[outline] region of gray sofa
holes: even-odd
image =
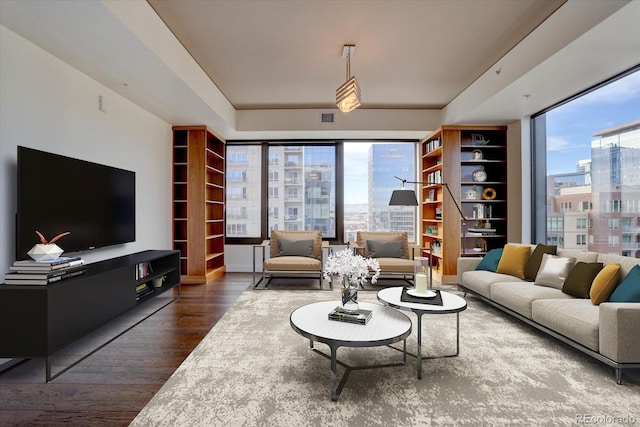
[[[608,365],[614,367],[618,384],[622,382],[622,369],[640,368],[640,303],[614,303],[606,302],[594,306],[590,299],[576,298],[565,293],[560,289],[540,285],[509,275],[476,269],[482,258],[459,258],[457,264],[458,284],[465,292],[469,292],[509,314],[541,330]],[[636,265],[640,263],[639,259],[559,248],[556,255],[564,257],[575,257],[577,262],[600,262],[606,265],[613,262],[620,263],[622,279]],[[531,245],[532,252],[536,246]]]

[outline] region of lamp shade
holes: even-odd
[[[414,190],[408,190],[403,189],[399,190],[393,190],[391,198],[389,204],[391,206],[417,206],[418,204],[416,195]]]

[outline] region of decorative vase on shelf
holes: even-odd
[[[164,277],[157,277],[152,280],[152,283],[153,287],[157,288],[162,287],[163,283],[165,279]]]
[[[30,257],[36,261],[42,262],[45,261],[51,261],[57,259],[64,252],[61,248],[55,244],[51,243],[47,244],[35,244],[27,253]]]

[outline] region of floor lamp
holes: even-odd
[[[398,190],[393,190],[389,204],[391,206],[417,206],[418,204],[416,195],[414,190],[408,190],[404,188],[405,183],[412,184],[416,184],[429,185],[434,183],[428,183],[417,181],[408,181],[404,179],[396,176],[394,177],[402,182],[402,189]],[[460,215],[462,227],[462,237],[463,241],[462,256],[466,255],[466,219],[463,212],[452,193],[447,183],[439,183],[446,188]],[[432,260],[430,257],[430,268]]]

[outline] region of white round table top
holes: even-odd
[[[335,308],[342,305],[340,301],[325,301],[308,304],[300,307],[291,312],[290,322],[294,330],[304,336],[313,340],[344,346],[361,347],[383,345],[399,341],[409,335],[411,331],[411,321],[406,315],[383,305],[363,302],[359,302],[359,309],[372,310],[372,317],[366,325],[356,324],[328,319],[328,314]]]
[[[377,295],[378,300],[387,305],[402,310],[409,310],[414,312],[418,312],[434,314],[456,313],[464,310],[468,307],[466,301],[461,297],[445,291],[440,291],[443,305],[438,305],[424,303],[402,302],[401,298],[403,287],[391,287],[380,290]]]

